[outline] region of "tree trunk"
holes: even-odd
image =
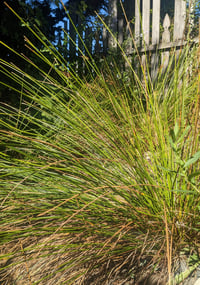
[[[111,31],[115,38],[116,36],[117,38],[117,0],[110,0],[109,3],[108,12],[109,10],[109,27]],[[111,34],[109,34],[108,39],[108,45],[109,49],[112,49],[117,47],[117,44],[115,40]]]

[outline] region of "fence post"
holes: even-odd
[[[153,45],[157,45],[159,44],[160,28],[160,0],[153,0],[153,5],[152,24],[152,43]],[[151,77],[153,81],[156,78],[158,70],[158,66],[159,56],[157,53],[157,49],[156,51],[152,53],[151,60]]]
[[[169,29],[170,25],[170,19],[168,14],[166,14],[164,19],[163,24],[164,31],[162,35],[162,43],[169,43],[170,41],[170,33]],[[163,74],[166,69],[168,65],[169,61],[169,51],[163,51],[161,55],[161,64],[162,72]]]

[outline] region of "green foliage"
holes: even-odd
[[[71,14],[72,13],[81,13],[79,14],[86,16],[84,17],[89,17],[95,14],[95,11],[98,12],[101,7],[105,5],[107,1],[103,0],[83,0],[85,1],[79,0],[68,0],[66,4]]]
[[[11,48],[27,57],[30,61],[33,60],[35,64],[39,63],[38,58],[31,50],[27,48],[26,44],[29,39],[36,48],[42,51],[44,47],[43,43],[36,38],[31,31],[26,28],[27,24],[30,28],[34,28],[35,24],[40,30],[40,36],[44,38],[44,33],[50,42],[54,42],[56,38],[55,32],[56,30],[56,21],[59,21],[61,19],[55,17],[56,10],[51,9],[49,1],[44,1],[41,3],[38,1],[17,1],[9,0],[5,2],[3,1],[0,2],[0,9],[1,13],[0,26],[1,41],[3,42]],[[12,62],[27,72],[31,72],[32,67],[26,63],[17,56],[15,52],[10,52],[6,46],[1,44],[0,49],[1,58],[9,62]],[[0,87],[0,97],[2,101],[6,102],[15,106],[18,105],[19,98],[16,93],[10,91],[8,87]],[[8,8],[11,7],[15,11],[17,11],[18,15],[22,18],[24,22],[20,21],[18,17]],[[44,54],[47,58],[48,53]],[[45,66],[42,67],[45,69]],[[9,84],[9,81],[6,82]]]

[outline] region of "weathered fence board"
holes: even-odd
[[[175,0],[174,17],[174,28],[173,39],[174,41],[178,40],[183,39],[185,26],[186,12],[186,1],[184,0]]]
[[[159,44],[160,36],[160,0],[153,0],[152,23],[152,45],[157,45]],[[158,53],[157,55],[157,50],[155,50],[152,55],[151,60],[151,78],[154,80],[156,78],[158,70],[159,58]]]
[[[150,0],[143,0],[142,13],[142,23],[143,39],[143,44],[144,46],[148,46],[149,45],[150,35]]]
[[[141,27],[140,18],[140,0],[135,0],[135,37],[136,45],[139,46],[140,42],[140,25]]]
[[[163,22],[164,31],[162,35],[162,43],[169,43],[170,41],[170,34],[169,30],[170,24],[170,19],[168,15],[169,14],[166,14]],[[169,62],[169,51],[163,51],[161,55],[161,61],[162,71],[163,73],[166,69]]]
[[[159,43],[160,29],[160,0],[153,0],[152,19],[152,44],[157,44]]]

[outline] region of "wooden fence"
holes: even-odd
[[[128,0],[128,5],[124,2],[123,8],[119,2],[121,0],[113,0],[109,2],[109,16],[106,23],[112,34],[108,30],[102,23],[84,28],[81,24],[80,18],[76,15],[72,16],[72,20],[74,24],[70,23],[68,28],[69,34],[68,43],[69,59],[75,59],[79,63],[77,68],[84,72],[84,58],[83,53],[86,57],[90,53],[98,56],[115,53],[118,49],[116,39],[122,47],[131,62],[136,46],[141,56],[142,61],[145,65],[147,53],[151,72],[151,78],[156,78],[158,70],[161,66],[163,72],[168,65],[170,56],[170,49],[173,48],[179,49],[186,44],[185,37],[194,24],[190,13],[193,10],[186,6],[187,4],[185,0],[174,0],[173,15],[170,20],[168,13],[161,17],[161,0]],[[75,31],[76,25],[80,38]],[[192,40],[197,43],[198,37]],[[77,50],[82,50],[83,54]],[[82,63],[79,59],[83,58]],[[77,47],[73,44],[76,43]]]

